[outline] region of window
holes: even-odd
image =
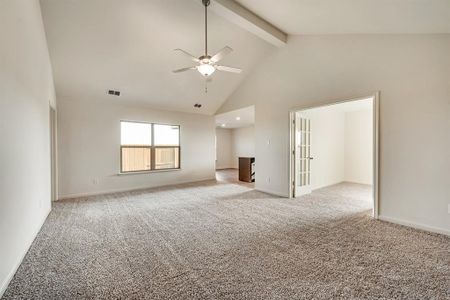
[[[149,123],[121,121],[121,173],[171,169],[180,169],[180,126],[156,124]]]

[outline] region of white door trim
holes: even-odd
[[[290,142],[289,151],[289,198],[293,198],[295,196],[294,192],[295,184],[295,138],[295,126],[294,124],[296,112],[302,111],[314,108],[323,107],[370,98],[373,98],[373,172],[373,218],[378,219],[379,217],[379,183],[380,179],[379,166],[379,143],[380,109],[380,92],[379,91],[367,96],[354,98],[346,100],[337,100],[325,102],[326,104],[311,106],[298,107],[290,110],[289,115],[289,144]]]
[[[57,149],[57,110],[51,105],[49,106],[50,132],[50,159],[51,165],[50,163],[51,172],[50,176],[51,188],[51,201],[55,201],[58,200],[58,172]]]

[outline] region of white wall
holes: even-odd
[[[370,95],[377,90],[381,91],[380,113],[380,216],[385,219],[411,224],[432,230],[450,233],[450,218],[447,212],[450,192],[450,138],[450,38],[449,34],[437,35],[377,35],[291,36],[287,45],[268,57],[247,77],[245,82],[233,93],[218,113],[222,113],[255,104],[256,160],[258,164],[256,175],[256,188],[285,196],[289,194],[289,111],[294,108],[303,108]]]
[[[373,156],[373,112],[370,110],[362,110],[364,111],[345,112],[345,181],[366,184],[373,184],[373,170],[372,166]]]
[[[216,146],[216,170],[223,169],[233,168],[232,159],[233,146],[232,135],[232,129],[216,128],[216,139],[217,137]]]
[[[345,113],[331,107],[330,108],[316,109],[307,111],[300,113],[304,117],[310,119],[312,132],[311,137],[311,154],[314,159],[311,162],[311,189],[316,189],[343,182],[345,177]]]
[[[239,157],[255,157],[255,131],[254,126],[249,126],[247,127],[237,128],[232,130],[232,159],[231,163],[233,168],[238,168],[239,164],[238,161]]]
[[[55,104],[52,74],[39,3],[37,0],[15,0],[11,1],[0,1],[0,138],[1,142],[0,153],[0,291],[0,298],[48,214],[51,208],[50,170],[49,103]]]
[[[58,134],[59,142],[58,149],[59,171],[59,198],[65,198],[80,195],[135,189],[211,179],[215,179],[215,147],[214,143],[215,129],[214,118],[210,116],[176,112],[159,111],[140,107],[131,107],[111,102],[105,103],[98,101],[93,101],[58,99]],[[120,120],[128,120],[143,121],[167,124],[180,125],[181,151],[181,170],[175,170],[151,173],[118,175],[120,170]]]

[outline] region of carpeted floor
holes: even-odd
[[[255,191],[246,186],[229,183],[204,182],[195,184],[72,200],[55,203],[54,208],[6,292],[4,299],[283,299],[450,299],[450,238],[374,220],[370,217],[370,187],[353,184],[341,184],[320,190],[299,199],[278,198]]]
[[[253,182],[249,182],[239,181],[238,176],[239,178],[238,169],[223,169],[221,170],[217,170],[216,173],[216,180],[220,182],[227,183],[234,183],[246,186],[249,188],[253,188],[255,187],[255,183]]]

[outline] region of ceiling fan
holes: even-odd
[[[179,69],[172,72],[177,73],[193,70],[197,70],[202,76],[207,77],[211,76],[216,70],[234,73],[242,73],[242,69],[225,66],[216,64],[221,60],[227,55],[233,51],[233,49],[227,46],[222,49],[216,54],[211,57],[208,53],[208,44],[207,9],[210,4],[210,0],[201,0],[205,8],[205,54],[197,58],[186,51],[179,49],[174,50],[182,53],[198,64],[198,65],[190,67]]]

